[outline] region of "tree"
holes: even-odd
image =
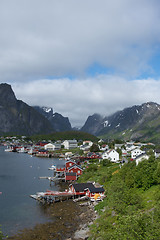
[[[99,152],[99,146],[97,144],[93,143],[93,144],[90,148],[90,152]]]

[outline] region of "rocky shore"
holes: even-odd
[[[33,229],[25,229],[14,236],[11,236],[6,239],[10,240],[65,240],[84,240],[88,239],[89,233],[89,225],[93,223],[93,222],[96,218],[97,217],[92,204],[87,204],[81,203],[83,204],[76,203],[71,200],[70,200],[66,202],[61,202],[47,206],[47,211],[50,217],[50,222],[48,222],[44,224],[40,224],[36,225]]]

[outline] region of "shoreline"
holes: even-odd
[[[94,221],[98,218],[98,214],[95,212],[93,203],[88,202],[88,204],[86,205],[88,209],[86,214],[88,214],[88,217],[84,216],[84,220],[82,215],[82,224],[80,224],[79,228],[75,231],[71,238],[65,240],[87,240],[89,236],[89,226],[93,224]],[[80,206],[83,207],[83,205]]]
[[[11,240],[47,240],[55,240],[53,239],[62,240],[84,240],[88,238],[89,230],[88,226],[92,224],[93,222],[97,217],[97,215],[94,210],[94,206],[91,202],[91,204],[84,204],[75,203],[71,200],[68,200],[70,201],[59,203],[57,203],[49,206],[50,218],[54,217],[55,220],[56,217],[56,220],[42,224],[40,224],[36,225],[33,229],[24,229],[15,235],[14,236],[10,236],[6,239]]]

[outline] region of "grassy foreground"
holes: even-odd
[[[147,162],[147,160],[140,163],[137,167],[134,161],[124,165],[120,168],[118,164],[112,164],[108,161],[94,162],[88,166],[78,182],[92,181],[98,182],[103,185],[106,191],[106,197],[104,201],[99,203],[95,208],[98,212],[100,217],[98,218],[90,228],[90,239],[103,240],[117,239],[118,240],[133,240],[137,239],[150,240],[158,240],[160,235],[160,159],[156,160],[152,155]]]

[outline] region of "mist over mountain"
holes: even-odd
[[[160,139],[160,105],[156,103],[152,102],[148,102],[141,105],[137,105],[124,109],[113,114],[109,116],[103,117],[101,115],[95,114],[89,116],[81,130],[88,132],[88,133],[107,138],[133,139],[135,140],[138,139],[151,140]]]
[[[80,130],[100,137],[113,139],[116,138],[127,140],[131,139],[135,140],[156,141],[160,141],[160,105],[156,103],[152,102],[148,102],[141,105],[135,105],[116,112],[109,116],[104,117],[96,113],[88,117],[84,125]],[[51,107],[44,107],[36,106],[32,107],[28,105],[22,101],[17,99],[10,85],[3,82],[0,86],[0,134],[16,134],[23,135],[46,134],[53,132],[57,132],[68,131],[72,130],[72,128],[68,117],[64,117],[59,113],[55,113]]]

